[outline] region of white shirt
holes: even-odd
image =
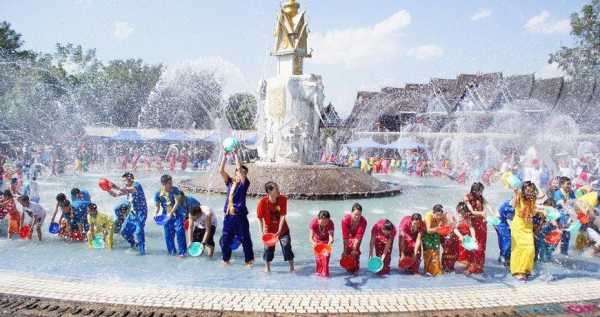
[[[201,229],[206,229],[206,225],[207,215],[210,214],[211,218],[211,225],[216,227],[217,225],[217,219],[216,215],[213,210],[209,207],[204,205],[201,205],[202,212],[201,216],[194,220],[194,227],[197,227]]]
[[[46,214],[46,212],[45,210],[40,204],[33,202],[30,201],[30,204],[28,208],[22,207],[27,211],[28,211],[32,213],[33,217],[42,218],[44,218]]]

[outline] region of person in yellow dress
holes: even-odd
[[[536,211],[536,206],[535,204],[538,191],[534,183],[527,181],[522,184],[521,190],[515,190],[512,204],[515,209],[515,214],[511,226],[511,257],[510,266],[511,274],[516,278],[520,280],[526,280],[532,273],[534,266],[535,248],[533,230],[533,217]]]
[[[89,226],[89,230],[87,233],[88,248],[93,248],[93,241],[97,234],[101,234],[104,240],[106,248],[112,249],[113,243],[113,235],[114,231],[113,226],[113,219],[109,216],[105,214],[98,212],[96,204],[90,203],[88,206],[88,215],[87,215]]]

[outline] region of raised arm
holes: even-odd
[[[242,166],[239,153],[239,148],[236,148],[234,155],[236,167],[237,170],[241,170]],[[245,183],[246,181],[246,176],[244,173],[240,173],[242,183]]]
[[[222,158],[220,163],[219,172],[225,182],[227,182],[230,178],[229,174],[225,171],[225,166],[227,158],[227,156],[225,153]]]

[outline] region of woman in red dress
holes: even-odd
[[[334,225],[330,218],[330,213],[325,210],[321,210],[316,218],[313,218],[309,226],[310,240],[314,249],[319,244],[326,244],[330,246],[333,244],[334,238]],[[329,277],[329,267],[330,253],[325,254],[315,254],[316,266],[316,273],[323,277]]]
[[[382,219],[373,226],[371,233],[371,239],[369,253],[369,259],[374,255],[382,258],[384,263],[383,269],[377,274],[385,275],[390,273],[390,265],[391,261],[393,244],[396,234],[396,230],[391,222],[387,219]]]
[[[477,242],[477,249],[473,251],[473,260],[469,268],[469,273],[483,273],[483,269],[485,261],[485,254],[487,235],[487,225],[485,215],[485,211],[487,203],[482,195],[485,186],[479,182],[475,182],[471,187],[471,192],[464,196],[464,201],[471,213],[471,224],[475,231],[475,239]]]
[[[410,257],[413,259],[413,263],[409,268],[405,269],[401,267],[400,269],[413,274],[417,274],[418,273],[421,260],[421,250],[422,234],[424,230],[424,225],[421,214],[416,213],[410,216],[406,216],[401,219],[399,227],[399,240],[400,262],[401,263],[405,257]]]
[[[344,216],[341,224],[342,228],[343,242],[344,251],[341,257],[350,256],[354,258],[356,265],[345,269],[350,273],[358,273],[360,266],[360,247],[367,225],[367,221],[362,215],[362,206],[356,202],[352,207],[352,212]]]

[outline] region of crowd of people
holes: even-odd
[[[505,265],[517,279],[526,279],[531,276],[535,263],[551,261],[554,253],[569,254],[571,237],[575,236],[575,249],[600,255],[600,218],[597,210],[600,187],[594,177],[578,175],[578,179],[585,178],[587,184],[575,186],[568,176],[558,176],[549,180],[544,190],[540,190],[539,179],[522,179],[523,175],[506,171],[502,177],[507,186],[512,188],[514,196],[495,210],[484,197],[484,183],[474,181],[470,190],[456,205],[455,211],[436,203],[427,214],[415,213],[402,218],[395,224],[391,219],[381,219],[372,225],[369,245],[368,263],[375,259],[382,263],[376,271],[380,275],[390,274],[394,244],[397,239],[399,258],[398,268],[405,273],[418,274],[423,261],[423,273],[432,276],[454,271],[478,275],[484,271],[488,227],[493,227],[498,235],[499,251],[498,260]],[[102,188],[112,197],[127,197],[114,208],[114,217],[99,211],[89,192],[80,188],[72,188],[69,198],[65,193],[58,193],[49,226],[49,231],[68,241],[87,241],[88,247],[113,247],[113,234],[118,233],[141,255],[145,255],[145,225],[149,211],[144,190],[131,171],[123,174],[120,186],[110,182]],[[216,248],[215,235],[220,217],[212,209],[173,185],[172,176],[165,174],[160,179],[160,188],[154,195],[155,210],[153,220],[164,227],[165,246],[170,256],[186,257],[192,244],[201,244],[203,254],[212,257]],[[222,235],[219,242],[223,264],[230,264],[232,251],[241,245],[246,265],[251,266],[254,261],[254,252],[249,223],[246,196],[250,184],[247,167],[241,163],[239,149],[228,155],[224,155],[219,166],[219,172],[227,188],[222,221]],[[0,229],[6,229],[8,239],[20,236],[28,240],[35,234],[40,241],[47,212],[39,203],[39,189],[34,175],[30,175],[24,186],[22,172],[12,178],[0,201]],[[287,219],[287,197],[280,193],[277,183],[269,182],[264,184],[265,194],[258,203],[256,213],[263,236],[265,270],[270,272],[277,242],[281,245],[284,261],[288,262],[290,271],[295,271],[290,229]],[[360,274],[361,247],[368,224],[360,204],[355,203],[350,212],[341,219],[342,240],[340,265],[351,274]],[[310,221],[308,232],[315,256],[315,272],[322,276],[329,276],[330,259],[335,238],[334,221],[329,211],[323,209]],[[235,163],[235,175],[226,172],[228,157]]]

